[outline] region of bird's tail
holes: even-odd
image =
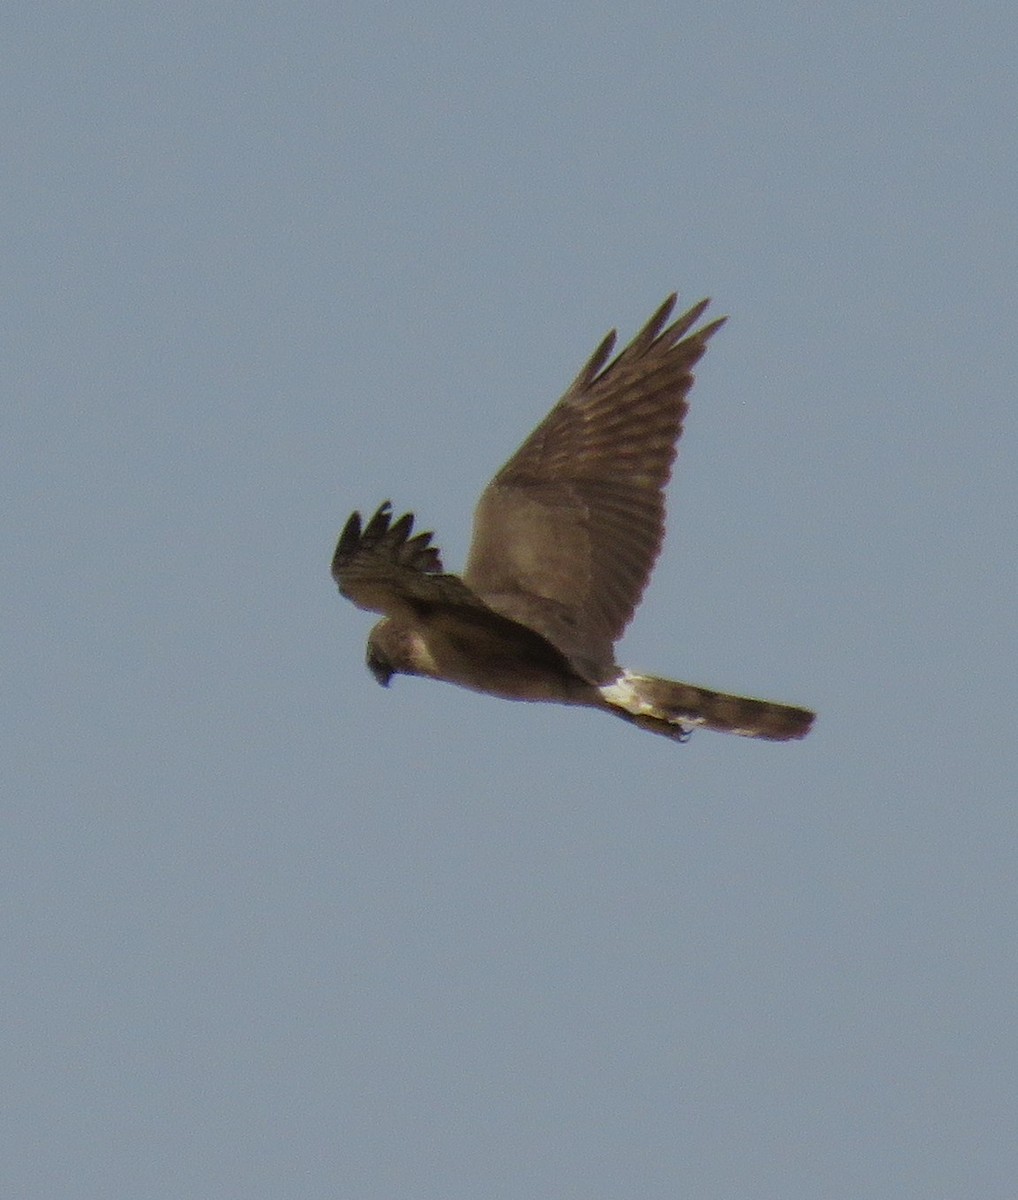
[[[697,686],[634,673],[624,669],[613,683],[600,687],[599,691],[609,710],[643,728],[682,741],[696,728],[701,727],[745,736],[778,741],[800,738],[806,735],[814,719],[814,713],[797,707],[722,693]]]

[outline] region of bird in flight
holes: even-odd
[[[804,737],[815,715],[800,707],[731,695],[622,668],[615,662],[614,647],[639,603],[664,539],[664,494],[687,410],[693,370],[724,318],[697,327],[709,303],[705,299],[669,323],[677,298],[672,294],[614,360],[615,331],[605,337],[562,398],[491,481],[476,507],[469,558],[462,576],[445,573],[430,532],[414,533],[411,512],[394,520],[387,500],[365,524],[355,511],[340,534],[331,570],[341,594],[363,609],[383,614],[367,639],[367,666],[385,687],[395,674],[424,676],[508,699],[555,702],[598,709],[682,742],[698,727],[778,741]]]

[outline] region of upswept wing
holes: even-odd
[[[661,546],[664,528],[664,486],[668,481],[693,379],[692,370],[724,317],[690,332],[708,307],[705,299],[667,325],[677,299],[673,293],[616,359],[608,362],[617,335],[609,332],[557,405],[492,480],[476,508],[473,538],[464,580],[491,608],[544,634],[589,678],[607,673],[613,660],[612,647],[634,614]]]
[[[439,550],[431,544],[432,532],[423,532],[411,537],[414,517],[410,512],[393,521],[390,501],[385,501],[363,528],[360,512],[353,512],[340,535],[332,563],[331,572],[340,592],[360,608],[393,616],[410,613],[419,614],[441,604],[483,607],[472,591],[456,576],[443,573]]]

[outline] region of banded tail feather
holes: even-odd
[[[599,691],[611,711],[642,728],[682,741],[686,740],[695,728],[704,728],[767,740],[782,741],[801,738],[808,733],[814,719],[814,713],[798,707],[718,692],[710,689],[624,670],[613,683],[600,687]]]

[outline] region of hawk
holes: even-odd
[[[634,672],[616,665],[614,647],[639,603],[663,541],[664,494],[687,410],[693,368],[725,318],[697,326],[710,303],[705,299],[669,323],[677,299],[673,293],[614,360],[615,330],[605,337],[562,398],[491,481],[477,504],[468,561],[462,576],[445,573],[430,532],[414,533],[411,512],[394,520],[388,500],[366,523],[354,511],[339,537],[331,571],[341,594],[363,609],[384,614],[367,639],[367,665],[380,684],[387,686],[394,674],[424,676],[508,699],[555,702],[598,709],[682,742],[698,727],[778,741],[804,737],[815,716],[803,708],[738,696]]]

